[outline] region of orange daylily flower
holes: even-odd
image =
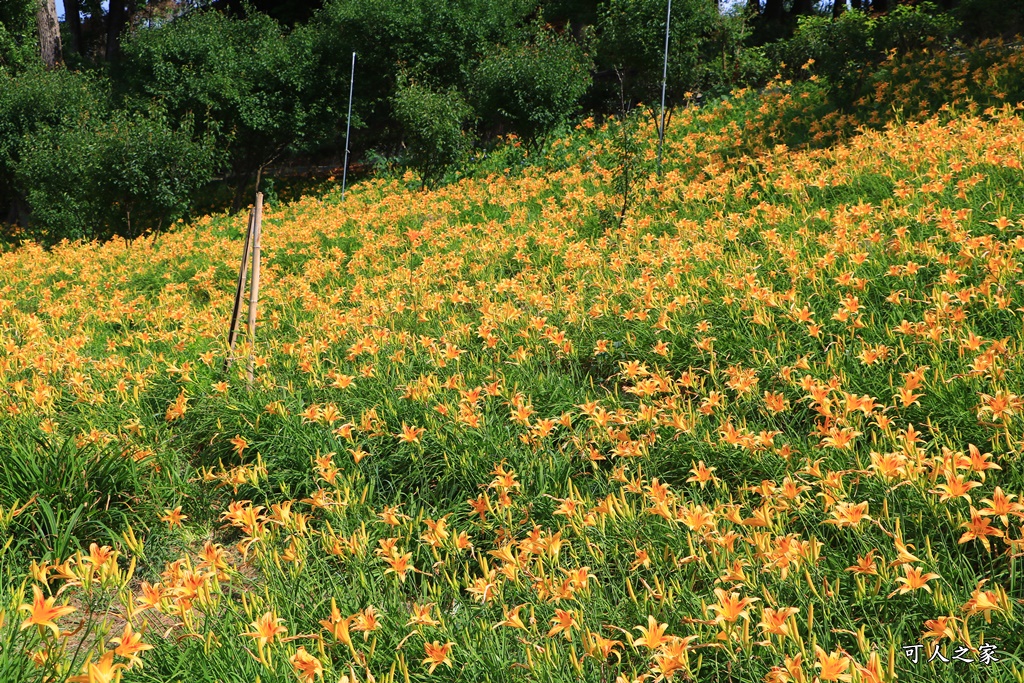
[[[876,550],[872,549],[864,556],[858,556],[856,564],[847,568],[846,571],[858,574],[871,575],[878,575],[878,570],[874,554]]]
[[[431,643],[425,643],[424,646],[426,656],[423,660],[423,664],[429,664],[428,673],[432,674],[438,665],[444,664],[452,668],[452,662],[450,658],[450,653],[454,643],[450,642],[443,644],[436,640]]]
[[[167,523],[170,528],[178,527],[182,526],[182,522],[188,519],[187,515],[182,514],[181,506],[178,506],[174,509],[165,509],[163,514],[160,518],[160,520]]]
[[[761,600],[757,598],[747,597],[741,598],[738,592],[727,593],[721,588],[717,588],[713,591],[718,599],[717,603],[709,605],[708,609],[716,612],[715,623],[721,625],[727,623],[735,623],[739,618],[750,619],[747,609],[752,603]]]
[[[385,558],[385,562],[390,566],[385,570],[385,574],[394,572],[403,583],[406,579],[407,575],[413,568],[411,563],[412,557],[412,553],[408,552],[404,554]]]
[[[1016,494],[1006,496],[1000,487],[996,487],[991,499],[982,499],[980,502],[987,505],[978,512],[981,516],[991,516],[998,517],[1005,527],[1009,525],[1009,516],[1012,515],[1019,517],[1024,517],[1024,505],[1018,502],[1013,502],[1013,499],[1017,497]]]
[[[790,635],[790,625],[786,623],[790,617],[799,613],[799,609],[795,607],[785,607],[775,608],[765,607],[762,612],[762,616],[759,626],[766,635],[768,634],[786,636]]]
[[[994,590],[983,590],[983,586],[989,579],[983,579],[978,584],[971,596],[971,598],[960,608],[970,616],[980,613],[984,616],[986,623],[991,623],[991,611],[1001,612],[1007,611],[1003,606],[1009,604],[1004,591],[998,587]]]
[[[88,662],[83,668],[83,674],[68,679],[69,683],[119,683],[122,676],[122,670],[126,668],[126,664],[113,662],[114,651],[107,650],[97,660]]]
[[[234,452],[238,455],[241,456],[243,452],[248,446],[248,442],[238,434],[234,438],[230,439],[230,443],[232,444]]]
[[[836,525],[842,528],[847,528],[859,526],[862,521],[869,520],[872,518],[867,514],[869,505],[866,501],[858,504],[848,503],[840,503],[836,504],[832,511],[833,519],[827,520],[823,523]]]
[[[816,645],[815,650],[817,661],[815,665],[820,671],[819,676],[822,681],[840,681],[847,682],[852,681],[852,674],[846,672],[850,668],[851,660],[846,654],[840,651],[834,651],[828,654],[821,648]]]
[[[381,625],[378,611],[371,605],[354,615],[354,622],[352,627],[352,631],[359,631],[363,632],[363,638],[365,642],[368,638],[370,633],[379,629]]]
[[[641,636],[633,638],[631,643],[634,648],[642,646],[655,650],[662,646],[668,639],[664,634],[668,627],[667,623],[659,624],[655,617],[648,615],[648,626],[637,626],[633,628],[641,632]]]
[[[264,613],[261,617],[251,623],[253,631],[242,633],[241,636],[248,636],[254,638],[257,642],[261,649],[268,644],[272,644],[277,636],[287,633],[287,627],[281,625],[284,619],[277,616],[274,611],[269,611]]]
[[[111,639],[111,643],[116,643],[115,654],[129,659],[129,666],[139,662],[138,653],[153,649],[153,646],[142,642],[141,635],[133,631],[131,623],[126,623],[121,636]]]
[[[990,544],[987,537],[992,536],[999,538],[1004,536],[1003,531],[991,525],[991,522],[987,518],[982,516],[972,505],[970,509],[971,518],[969,522],[965,522],[960,526],[967,529],[962,535],[958,541],[961,545],[975,539],[980,540],[987,552],[991,550]]]
[[[973,481],[965,481],[962,475],[946,476],[946,483],[937,485],[936,490],[931,492],[940,494],[940,502],[945,502],[959,498],[964,498],[968,503],[972,502],[969,493],[970,490],[982,486],[981,482]]]
[[[300,646],[295,654],[290,657],[290,661],[299,679],[303,683],[312,683],[318,677],[322,677],[323,673],[323,667],[319,659],[307,652],[304,646]]]
[[[420,443],[421,436],[427,431],[423,428],[414,426],[409,426],[402,422],[402,432],[396,435],[402,443]]]
[[[784,666],[780,667],[774,666],[765,678],[766,683],[807,683],[807,678],[802,669],[803,658],[802,654],[798,654],[791,658],[788,656],[784,657]]]
[[[621,655],[616,649],[623,644],[622,641],[609,639],[587,629],[583,635],[583,642],[586,655],[603,662],[607,660],[610,656],[614,654],[617,660],[621,660]]]
[[[575,617],[572,611],[556,609],[555,615],[551,620],[552,626],[547,635],[549,638],[561,632],[566,640],[571,640],[571,631],[577,625]]]
[[[718,468],[712,467],[707,467],[702,459],[690,469],[692,476],[686,479],[686,483],[698,483],[702,490],[708,482],[717,484],[718,480],[712,473]]]
[[[334,637],[335,641],[343,643],[351,647],[352,645],[350,630],[351,625],[355,618],[354,616],[342,617],[341,613],[336,604],[336,600],[332,596],[331,605],[331,615],[329,619],[319,620],[320,625]]]
[[[435,605],[432,603],[421,605],[415,602],[412,606],[412,612],[406,625],[417,626],[435,626],[441,623],[431,616],[431,612]]]
[[[941,616],[924,622],[925,631],[922,637],[928,639],[940,640],[947,639],[954,641],[960,638],[955,626],[957,621],[957,617],[948,616]]]
[[[30,626],[35,625],[41,630],[48,627],[56,636],[60,636],[60,630],[56,623],[57,619],[75,612],[76,608],[64,605],[54,607],[55,597],[46,598],[38,585],[32,585],[33,599],[32,603],[19,605],[19,611],[25,611],[29,613],[27,617],[20,626],[20,630],[24,630]]]
[[[858,662],[854,662],[854,667],[860,677],[861,683],[884,683],[887,679],[887,667],[883,667],[882,659],[878,652],[872,652],[869,657],[866,665],[862,665]]]
[[[521,604],[509,611],[507,606],[502,606],[504,619],[497,623],[494,628],[504,626],[526,630],[526,626],[519,615],[519,613],[526,604]]]
[[[889,595],[889,597],[898,593],[903,594],[919,589],[923,589],[930,593],[931,589],[927,584],[929,581],[940,578],[938,574],[932,573],[924,573],[924,568],[902,565],[906,576],[896,578],[896,582],[902,584],[901,587]]]

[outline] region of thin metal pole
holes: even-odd
[[[662,153],[664,140],[665,126],[665,101],[666,95],[667,73],[670,27],[671,10],[672,2],[668,0],[668,6],[666,18],[663,70],[663,77],[661,97],[661,113],[659,131],[658,162],[658,166],[659,178],[662,173]]]
[[[352,61],[350,81],[350,89],[348,105],[348,111],[346,128],[343,176],[342,192],[341,199],[344,200],[346,189],[347,171],[349,152],[349,140],[351,116],[354,82],[354,74],[356,59],[356,53],[352,52]]]

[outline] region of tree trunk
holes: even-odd
[[[766,0],[764,7],[764,19],[770,22],[778,22],[782,20],[784,12],[783,4],[783,0]]]
[[[85,46],[83,42],[82,27],[80,12],[80,4],[79,0],[64,0],[64,4],[66,17],[66,22],[68,26],[71,40],[71,50],[77,52],[80,56],[85,56]]]
[[[236,213],[240,211],[244,205],[244,203],[250,177],[249,173],[242,173],[238,175],[239,181],[235,188],[235,192],[231,206],[231,212]]]
[[[889,4],[888,0],[872,0],[871,5],[873,11],[880,13],[887,12],[889,8]]]
[[[834,0],[832,8],[832,19],[838,19],[846,9],[846,0]]]
[[[62,60],[61,40],[55,5],[55,0],[41,0],[37,6],[37,11],[36,15],[42,61],[48,69],[55,68]]]
[[[813,11],[813,0],[794,0],[792,11],[792,15],[797,16],[803,16],[810,15]]]
[[[858,11],[862,10],[863,6],[862,4],[862,0],[850,0],[852,9]]]
[[[120,37],[126,22],[126,16],[124,0],[111,0],[109,5],[107,29],[106,56],[108,61],[114,59],[119,51]]]

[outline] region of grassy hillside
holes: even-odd
[[[415,178],[367,181],[339,194],[266,208],[258,331],[225,373],[226,333],[246,218],[222,215],[136,243],[66,244],[47,252],[28,246],[0,256],[0,523],[8,542],[0,555],[0,680],[7,681],[479,681],[1024,681],[1022,395],[1024,121],[1009,107],[891,126],[821,151],[749,148],[739,125],[760,101],[742,96],[711,109],[676,111],[659,180],[651,119],[583,126],[535,159],[510,141],[478,176],[426,193]],[[247,388],[244,359],[254,356],[255,383]],[[916,665],[902,650],[922,643]]]

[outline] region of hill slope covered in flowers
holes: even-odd
[[[667,142],[663,178],[652,170],[657,136],[648,121],[628,140],[618,123],[584,127],[523,167],[512,145],[503,151],[511,167],[427,192],[401,180],[372,180],[338,194],[265,209],[259,330],[225,374],[226,333],[245,218],[219,215],[136,243],[68,244],[47,252],[29,245],[0,256],[0,522],[8,543],[0,556],[0,676],[1,680],[146,681],[894,681],[1022,680],[1022,377],[1024,122],[1010,107],[891,126],[824,150],[742,153],[728,101],[714,109],[677,111]],[[244,360],[252,349],[256,383],[246,387]]]

